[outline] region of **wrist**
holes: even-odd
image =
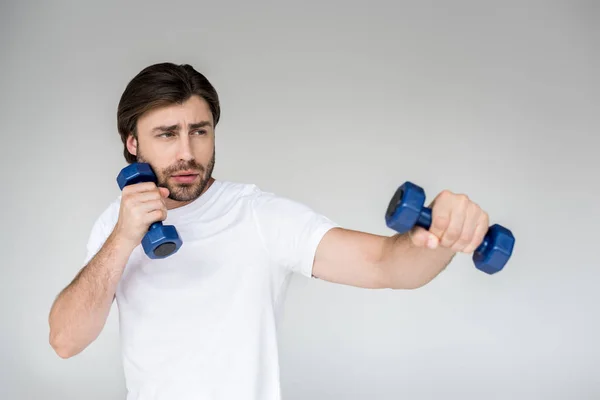
[[[120,253],[126,254],[127,258],[139,244],[139,242],[132,239],[125,234],[117,227],[115,228],[107,240],[116,251]]]

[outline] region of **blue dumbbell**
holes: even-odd
[[[182,242],[175,227],[171,225],[163,225],[160,220],[151,224],[148,231],[142,240],[142,245],[145,252],[149,258],[156,259],[160,259],[165,258],[177,252],[181,246]],[[148,163],[133,163],[122,169],[117,178],[117,182],[121,190],[128,185],[144,182],[152,182],[157,183],[156,176]]]
[[[399,187],[389,203],[385,216],[387,226],[399,233],[404,233],[416,226],[429,230],[432,222],[432,209],[424,207],[425,199],[425,194],[422,188],[410,182],[406,182]],[[480,246],[474,251],[473,258],[476,268],[488,274],[492,274],[501,271],[512,255],[515,239],[511,231],[495,223],[488,230]]]

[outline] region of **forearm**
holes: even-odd
[[[107,239],[104,245],[91,261],[81,270],[73,280],[57,297],[52,307],[49,315],[50,335],[50,343],[56,352],[62,357],[70,357],[79,353],[95,340],[103,328],[111,308],[118,283],[133,247],[118,239],[114,232]]]
[[[389,280],[389,287],[393,289],[411,289],[418,288],[426,284],[435,278],[450,262],[456,253],[451,250],[440,246],[433,250],[426,247],[420,247],[414,246],[408,234],[398,235],[387,238],[384,245],[382,260],[383,267]]]

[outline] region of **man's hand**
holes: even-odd
[[[487,213],[477,204],[464,194],[456,194],[448,190],[444,190],[435,197],[430,206],[432,210],[432,222],[429,231],[419,227],[414,228],[408,232],[413,245],[417,247],[426,247],[433,249],[440,247],[452,250],[453,252],[472,253],[481,243],[488,229],[489,218]]]
[[[165,199],[169,193],[169,189],[162,187],[158,187],[152,182],[144,182],[130,185],[123,188],[118,220],[114,229],[115,236],[121,241],[131,244],[134,247],[140,243],[152,223],[165,220],[167,216],[167,208],[165,203]]]

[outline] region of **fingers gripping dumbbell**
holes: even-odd
[[[141,243],[144,250],[148,257],[154,259],[158,259],[165,258],[177,252],[181,246],[182,242],[175,227],[171,225],[164,225],[160,220],[151,224],[148,231],[143,238]],[[148,163],[133,163],[122,169],[117,178],[118,185],[122,191],[125,186],[144,182],[152,182],[157,183],[156,176]]]
[[[432,222],[432,210],[424,206],[425,194],[422,188],[410,182],[406,182],[399,187],[389,203],[385,216],[387,226],[399,233],[404,233],[416,226],[429,230]],[[473,260],[476,268],[488,274],[493,274],[502,270],[512,254],[515,238],[510,230],[498,224],[490,226],[481,244],[473,253]]]

